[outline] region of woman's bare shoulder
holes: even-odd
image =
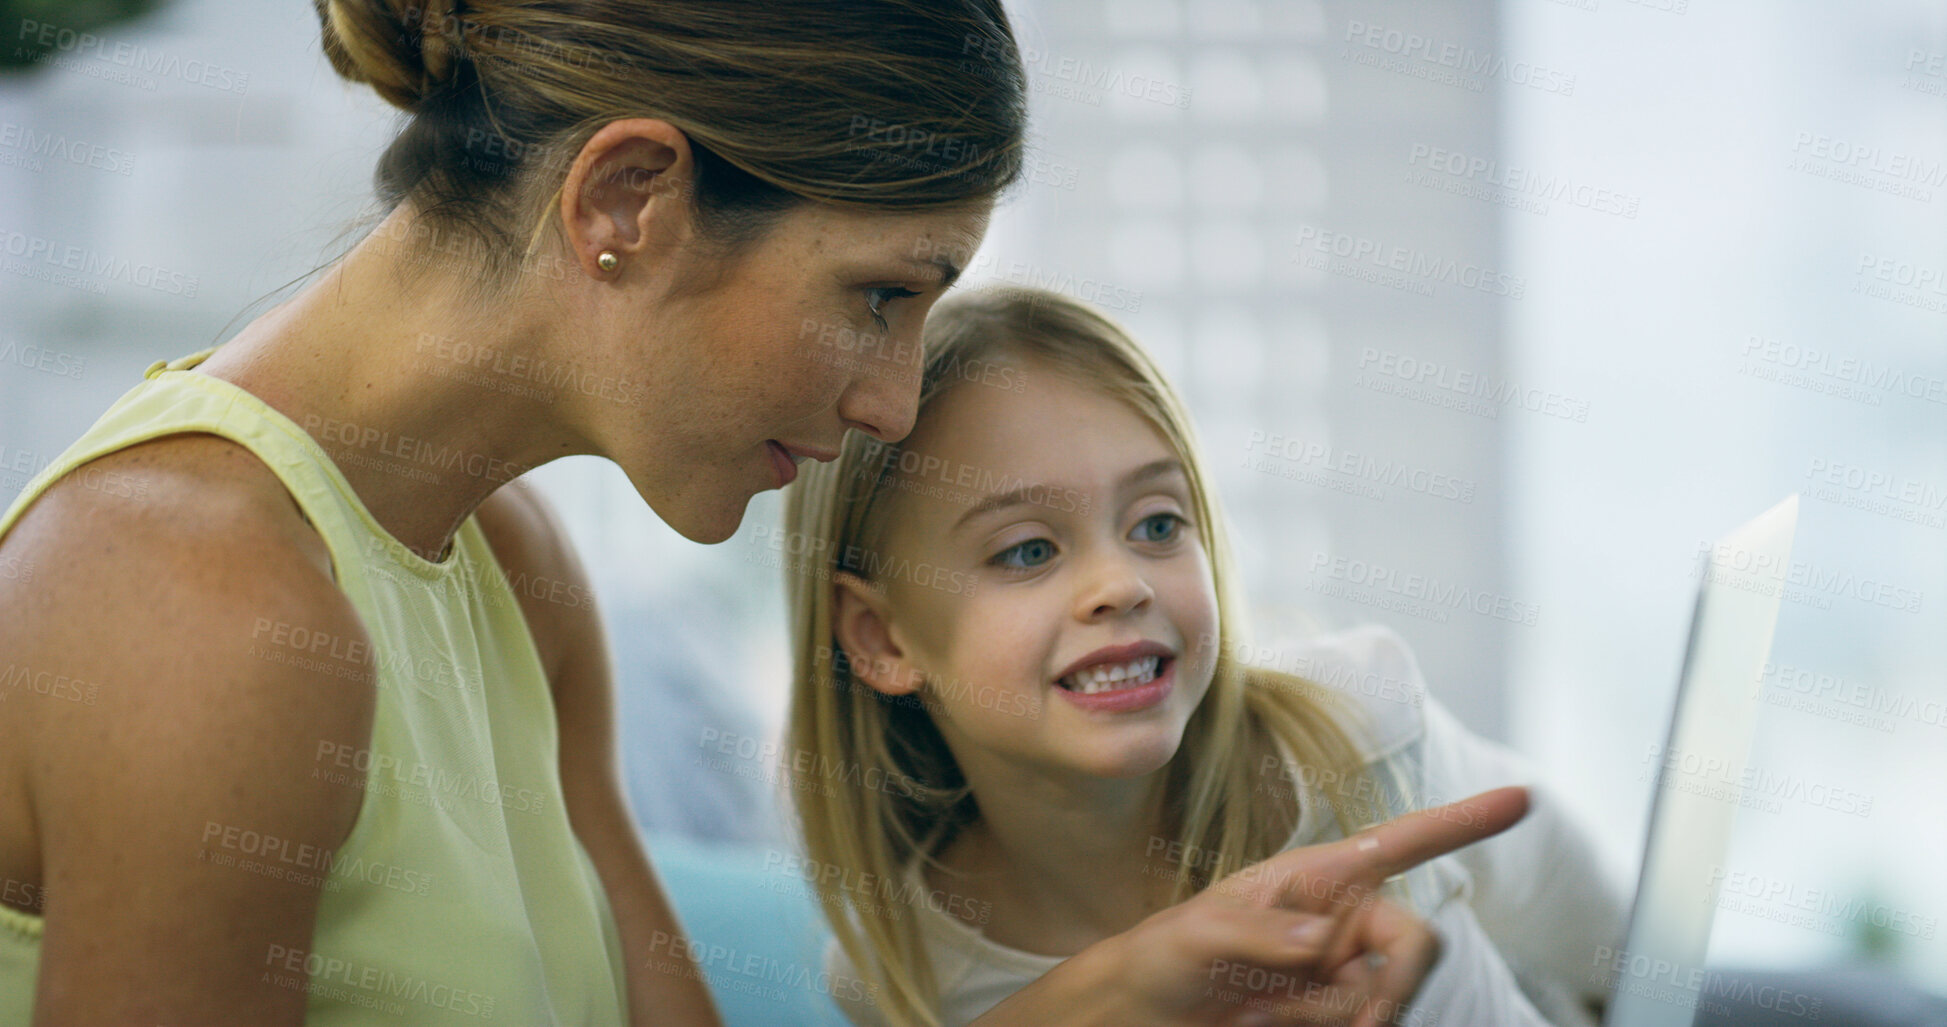
[[[23,559],[39,552],[71,562],[106,557],[116,561],[179,555],[185,558],[204,555],[201,546],[230,544],[256,551],[279,548],[304,557],[303,563],[330,573],[327,551],[277,477],[256,456],[237,442],[205,433],[185,433],[154,439],[115,451],[75,468],[50,486],[31,505],[0,545]]]
[[[22,572],[0,580],[0,648],[39,674],[43,668],[70,679],[97,681],[101,689],[163,687],[172,669],[184,670],[179,687],[204,687],[213,676],[284,678],[299,655],[265,648],[289,644],[293,634],[339,637],[363,651],[367,640],[360,620],[332,577],[328,551],[273,474],[243,447],[212,435],[170,436],[113,453],[83,465],[48,487],[0,541],[0,556]],[[342,688],[337,699],[369,714],[369,694]],[[363,667],[333,668],[339,678],[364,678]],[[268,707],[261,714],[276,717],[288,708]],[[41,712],[52,707],[32,703],[27,710]]]
[[[318,890],[220,867],[227,838],[271,839],[298,852],[335,850],[355,822],[364,792],[315,773],[327,748],[368,746],[376,697],[364,627],[331,576],[324,549],[273,475],[242,447],[210,436],[171,436],[95,460],[48,488],[0,543],[0,555],[33,572],[0,581],[0,649],[14,665],[0,727],[0,784],[29,793],[36,816],[10,855],[43,883],[50,926],[42,952],[43,1005],[80,1019],[113,1020],[128,1012],[89,981],[118,980],[155,1008],[187,1013],[214,996],[224,1008],[279,1023],[302,1011],[302,995],[268,993],[256,985],[267,945],[310,934]],[[130,867],[138,866],[142,887],[130,887]]]

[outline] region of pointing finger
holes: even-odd
[[[1336,842],[1290,850],[1236,874],[1224,885],[1245,894],[1256,894],[1260,901],[1296,908],[1317,910],[1332,906],[1357,906],[1367,901],[1374,886],[1417,865],[1502,832],[1527,815],[1528,795],[1526,788],[1508,787],[1482,793],[1460,802],[1415,812],[1375,826]]]
[[[1370,880],[1383,880],[1438,857],[1501,833],[1523,819],[1529,810],[1529,792],[1523,787],[1506,787],[1485,792],[1459,802],[1412,813],[1358,832],[1335,845],[1349,848],[1353,854],[1351,858],[1370,874]]]

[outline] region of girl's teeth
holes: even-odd
[[[1097,666],[1072,675],[1068,680],[1071,690],[1083,694],[1092,694],[1124,687],[1136,687],[1154,680],[1160,666],[1160,657],[1148,657],[1120,665],[1107,667]]]

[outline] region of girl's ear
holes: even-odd
[[[845,654],[852,676],[878,692],[888,695],[905,695],[917,692],[924,679],[922,672],[911,664],[906,654],[893,637],[889,615],[889,605],[885,594],[855,574],[840,571],[833,574],[833,630]]]

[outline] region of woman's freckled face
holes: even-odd
[[[640,369],[648,384],[639,403],[616,405],[626,422],[610,433],[623,441],[615,456],[659,515],[688,538],[704,542],[722,541],[736,531],[751,496],[778,485],[769,439],[812,451],[834,452],[853,428],[896,441],[909,432],[919,396],[919,334],[931,305],[944,293],[943,266],[963,267],[984,233],[991,205],[916,214],[866,214],[807,204],[785,215],[766,234],[726,261],[721,276],[706,289],[666,304],[664,322],[674,366]]]
[[[1062,776],[1133,777],[1166,765],[1214,673],[1214,656],[1196,640],[1214,636],[1217,621],[1214,585],[1181,466],[1152,476],[1130,477],[1140,469],[1179,460],[1166,438],[1120,399],[1028,360],[1017,370],[1021,390],[968,382],[939,397],[903,448],[932,471],[906,475],[892,495],[884,579],[896,637],[929,682],[928,706],[963,768],[983,759],[1030,765]],[[1161,704],[1126,713],[1085,709],[1062,695],[1054,680],[1075,661],[1102,647],[1146,640],[1162,644],[1175,654],[1174,684]],[[965,519],[980,498],[1035,485],[1025,501]]]

